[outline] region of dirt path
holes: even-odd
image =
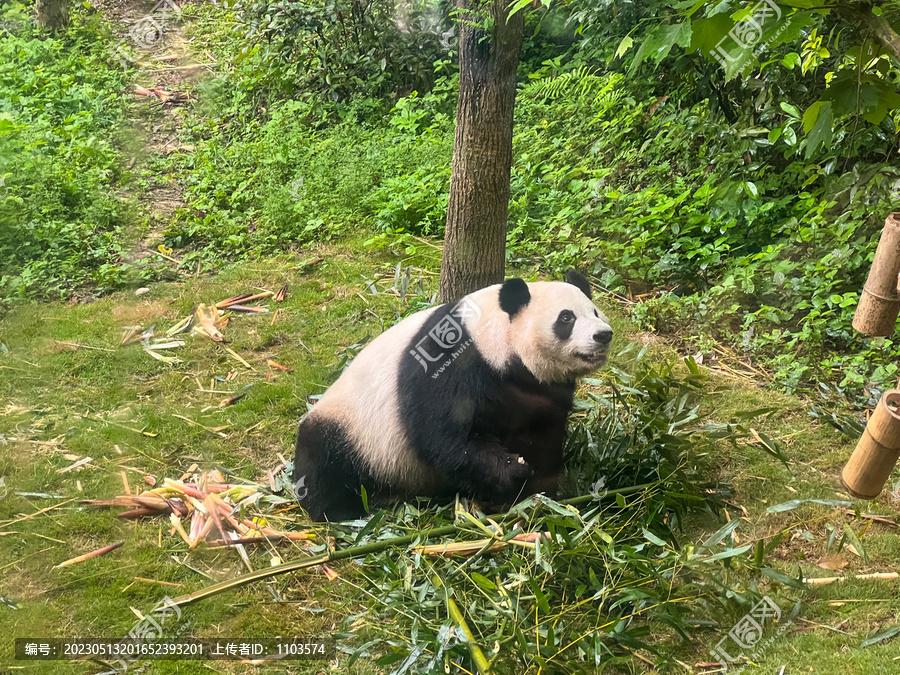
[[[183,205],[183,188],[163,158],[174,152],[189,152],[194,148],[182,142],[181,131],[196,102],[195,88],[210,72],[211,57],[194,55],[185,34],[185,21],[180,4],[170,0],[157,2],[98,0],[97,4],[120,39],[116,55],[131,77],[129,88],[132,100],[127,127],[121,132],[120,143],[126,158],[126,168],[139,178],[137,187],[125,196],[135,199],[140,207],[140,222],[132,236],[133,248],[126,257],[126,262],[136,262],[157,253],[162,234],[170,223],[176,209]]]

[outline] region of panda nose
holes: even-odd
[[[593,336],[593,340],[599,344],[604,346],[608,345],[612,341],[613,333],[611,329],[606,328],[595,332]]]

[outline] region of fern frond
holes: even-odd
[[[596,88],[604,83],[604,78],[600,77],[588,66],[583,65],[571,70],[560,74],[554,77],[548,77],[535,81],[529,88],[536,98],[555,99],[565,96],[580,97],[590,94]]]

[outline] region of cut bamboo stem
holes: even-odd
[[[894,389],[884,392],[859,441],[850,459],[842,471],[842,483],[850,494],[861,499],[873,499],[880,494],[900,455],[900,390]]]
[[[898,275],[900,275],[900,211],[889,215],[885,223],[866,282],[862,291],[852,324],[856,330],[870,337],[893,335],[900,310],[900,293],[898,293]]]
[[[80,563],[98,556],[104,555],[124,545],[124,542],[119,542],[101,548],[65,561],[55,566],[54,569],[57,569]]]
[[[891,572],[889,573],[876,573],[866,574],[844,577],[807,578],[803,580],[805,584],[813,586],[825,585],[836,582],[854,580],[894,580],[900,578],[900,573]]]
[[[272,296],[274,293],[270,291],[251,295],[239,296],[235,296],[224,301],[219,302],[214,306],[220,309],[229,308],[233,305],[239,303],[246,303]]]

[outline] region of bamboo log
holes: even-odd
[[[885,223],[866,282],[863,289],[852,323],[856,330],[870,337],[892,335],[895,329],[897,318],[900,313],[900,293],[898,293],[898,275],[900,275],[900,211],[889,215]]]
[[[894,389],[884,392],[859,441],[854,452],[842,471],[842,483],[852,496],[862,499],[873,499],[880,494],[900,455],[900,390]]]
[[[894,580],[900,578],[900,573],[892,572],[894,573],[875,573],[858,575],[846,577],[836,577],[808,578],[804,579],[804,583],[814,586],[825,585],[836,582],[850,580]]]

